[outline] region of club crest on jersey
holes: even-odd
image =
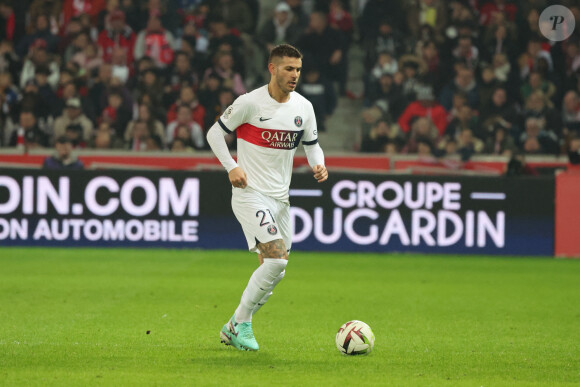
[[[230,105],[225,111],[223,114],[224,119],[229,119],[230,116],[233,110],[233,105]]]
[[[303,123],[303,120],[301,116],[296,116],[294,120],[294,122],[297,127],[301,127]]]
[[[277,234],[277,230],[276,226],[271,224],[267,228],[268,233],[272,235],[273,235]]]

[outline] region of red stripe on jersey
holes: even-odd
[[[285,149],[290,150],[297,147],[303,134],[303,130],[298,131],[294,131],[271,129],[263,129],[247,123],[246,123],[239,126],[236,130],[238,138],[258,146],[276,149]]]

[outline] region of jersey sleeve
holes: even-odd
[[[308,102],[305,109],[304,132],[302,139],[302,145],[314,145],[318,143],[318,136],[316,120],[312,103]]]
[[[232,105],[225,109],[225,110],[218,120],[218,123],[222,129],[228,134],[233,132],[241,125],[247,122],[252,117],[254,108],[252,104],[248,103],[247,99],[244,94],[235,100]]]

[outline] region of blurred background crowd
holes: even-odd
[[[579,145],[580,113],[580,27],[564,42],[551,42],[540,33],[539,16],[549,2],[542,0],[292,0],[282,2],[263,0],[0,0],[0,146],[30,149],[68,144],[72,148],[116,149],[181,152],[208,149],[205,133],[234,98],[269,81],[266,62],[270,48],[284,42],[295,45],[305,54],[299,92],[313,102],[320,132],[332,133],[327,119],[337,113],[337,101],[346,100],[361,103],[359,126],[353,129],[360,139],[347,150],[467,159],[476,154],[562,154]],[[363,70],[353,75],[351,51],[359,51]],[[576,17],[580,21],[580,1],[562,1]],[[353,76],[363,85],[357,92],[348,88]]]

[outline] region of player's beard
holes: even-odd
[[[282,90],[285,94],[289,94],[290,92],[294,91],[296,87],[292,88],[289,84],[290,80],[287,80],[282,77],[280,77],[276,76],[276,82],[280,90]],[[296,83],[297,85],[297,81],[296,79]]]

